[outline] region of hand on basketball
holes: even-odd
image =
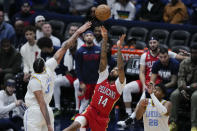
[[[126,36],[126,34],[123,34],[117,42],[117,46],[120,47],[121,47],[123,43]]]
[[[84,32],[89,28],[91,27],[92,23],[90,22],[86,22],[85,24],[80,27],[80,28],[76,31],[80,34]]]
[[[140,104],[142,107],[146,107],[148,104],[148,99],[142,99],[140,102]]]
[[[107,38],[108,36],[108,32],[104,26],[99,27],[101,28],[101,34],[103,38]]]

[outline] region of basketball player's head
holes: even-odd
[[[161,61],[162,65],[167,66],[169,62],[168,48],[167,50],[167,48],[162,46],[162,47],[159,48],[159,60]]]
[[[37,45],[41,50],[42,52],[47,53],[51,53],[53,50],[53,44],[51,39],[47,37],[43,37],[41,38],[37,41]]]
[[[94,36],[93,32],[89,30],[87,30],[84,34],[84,38],[85,44],[89,45],[93,44]]]
[[[196,43],[192,43],[190,47],[191,55],[191,59],[192,63],[197,64],[197,44]]]
[[[158,84],[156,84],[153,90],[154,95],[160,100],[165,97],[166,93],[166,88],[164,84],[160,83]]]
[[[115,81],[118,77],[118,67],[114,67],[111,71],[108,77],[108,80],[111,81]]]
[[[6,86],[5,91],[8,96],[12,96],[15,91],[16,91],[15,86],[15,80],[11,79],[8,79],[6,83]]]
[[[155,36],[151,36],[149,40],[149,49],[154,52],[158,50],[159,44],[158,38]]]
[[[44,72],[45,68],[45,62],[43,58],[39,58],[35,60],[33,64],[33,68],[35,73],[40,73]]]

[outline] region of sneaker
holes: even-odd
[[[56,117],[60,115],[61,115],[61,110],[60,110],[57,108],[56,107],[53,111],[54,113],[54,117]]]
[[[125,128],[132,124],[134,120],[130,117],[129,117],[123,121],[119,121],[118,120],[117,125],[122,127]]]
[[[175,122],[171,122],[169,126],[170,131],[177,131],[177,126]]]
[[[192,126],[191,131],[197,131],[197,127],[193,127]]]

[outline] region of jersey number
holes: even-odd
[[[158,126],[158,120],[154,119],[149,119],[149,126]]]
[[[108,99],[109,98],[107,98],[103,100],[103,96],[100,96],[100,101],[99,99],[98,105],[102,104],[104,108],[106,106]]]

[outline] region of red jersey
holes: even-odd
[[[107,116],[108,117],[113,107],[116,102],[120,97],[119,91],[118,93],[115,83],[115,82],[112,84],[111,85],[107,79],[102,82],[96,85],[90,106],[91,106],[96,109],[99,113],[100,114],[104,116]]]
[[[155,56],[154,58],[151,54],[149,50],[146,54],[145,63],[145,73],[146,83],[147,85],[150,81],[150,79],[152,72],[151,74],[152,67],[154,63],[155,62],[159,59],[157,54],[156,58]],[[161,80],[157,78],[156,83],[157,83]]]

